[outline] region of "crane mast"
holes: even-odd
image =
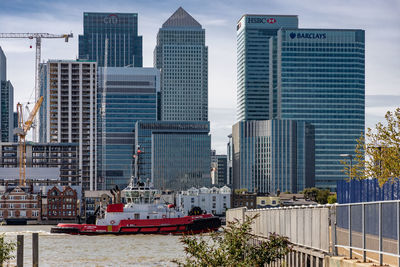
[[[70,40],[68,39],[73,37],[73,33],[67,34],[61,34],[39,33],[0,33],[0,38],[16,38],[35,39],[36,41],[36,46],[35,69],[35,101],[38,101],[40,96],[40,89],[39,66],[41,59],[41,42],[42,38],[52,39],[61,38],[62,38],[67,42]],[[37,138],[38,138],[37,130],[36,128],[33,134],[33,140],[38,142]],[[35,124],[38,125],[38,123]]]
[[[17,104],[18,122],[18,127],[13,132],[19,136],[19,153],[20,151],[19,158],[19,182],[21,186],[25,186],[26,182],[26,142],[25,138],[28,132],[31,128],[32,124],[39,109],[43,101],[43,96],[41,96],[30,113],[28,118],[24,123],[22,104],[20,103]]]

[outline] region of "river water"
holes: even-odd
[[[111,235],[87,236],[77,236],[62,234],[50,234],[50,230],[51,226],[0,226],[0,233],[6,233],[6,239],[16,241],[17,234],[24,234],[24,266],[32,266],[32,232],[39,232],[39,266],[94,266],[98,267],[103,266],[177,266],[170,261],[174,259],[183,259],[185,256],[183,244],[180,241],[180,236],[164,235],[123,235],[119,236]],[[9,266],[14,266],[15,262]]]

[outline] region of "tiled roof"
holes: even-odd
[[[201,24],[198,22],[188,13],[181,7],[179,7],[171,17],[164,23],[162,27],[164,28],[175,27],[192,27],[201,28]]]

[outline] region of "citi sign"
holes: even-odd
[[[326,39],[326,33],[295,33],[293,32],[289,34],[290,38],[293,39],[297,38],[298,39]]]
[[[103,20],[104,24],[117,24],[118,22],[118,16],[114,14],[111,14],[105,17],[104,18]]]
[[[278,21],[274,18],[258,18],[248,17],[247,19],[247,23],[258,24],[264,24],[268,23],[269,24],[273,24],[277,22]]]

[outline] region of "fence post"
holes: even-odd
[[[349,239],[349,258],[352,259],[352,235],[351,218],[351,204],[349,204],[348,209],[348,223]]]
[[[337,225],[336,221],[337,211],[336,206],[334,206],[330,208],[329,213],[330,211],[331,222],[331,226],[332,234],[331,232],[332,242],[332,251],[334,256],[338,256],[336,255],[338,254],[336,244],[337,246],[337,232],[336,225]],[[333,210],[335,211],[332,217]]]
[[[397,243],[398,249],[397,247],[398,251],[398,267],[400,267],[400,201],[398,201],[397,204],[397,237],[398,241]]]
[[[39,240],[38,233],[32,233],[32,266],[34,267],[38,267],[39,265]]]
[[[378,211],[379,223],[379,257],[379,264],[382,265],[383,265],[383,256],[382,252],[383,248],[382,237],[382,230],[383,226],[382,219],[382,202],[379,202],[378,207],[379,207]]]
[[[17,267],[23,267],[23,258],[24,240],[24,236],[22,235],[17,235]]]
[[[365,223],[366,225],[365,216],[365,203],[363,203],[362,206],[362,240],[363,256],[363,262],[366,262],[366,238]]]

